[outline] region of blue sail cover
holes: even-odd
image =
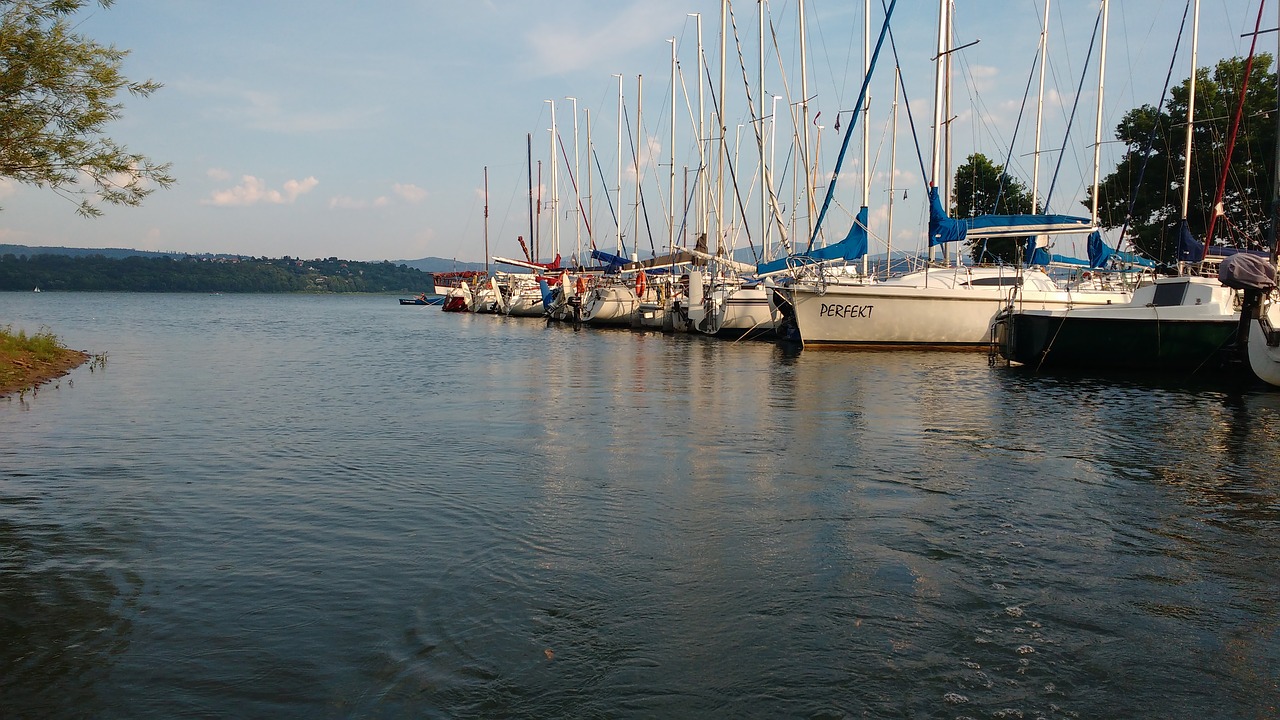
[[[1047,248],[1037,245],[1037,236],[1032,236],[1027,239],[1025,252],[1028,266],[1036,265],[1047,266],[1053,259],[1053,255],[1049,253]]]
[[[1198,262],[1202,259],[1204,252],[1203,244],[1195,240],[1189,229],[1189,225],[1186,219],[1180,220],[1178,231],[1178,260],[1186,262]]]
[[[1110,259],[1115,255],[1115,251],[1110,248],[1103,239],[1099,231],[1095,231],[1088,237],[1087,249],[1090,267],[1099,268],[1106,266]]]
[[[539,278],[538,282],[544,308],[550,308],[553,302],[552,292],[548,283],[544,278]]]
[[[933,185],[930,189],[930,214],[929,229],[931,246],[961,241],[970,238],[1017,237],[1039,234],[1081,233],[1089,229],[1092,223],[1086,218],[1062,215],[1017,214],[1013,215],[981,215],[966,219],[955,219],[948,217],[942,205],[937,187]]]
[[[592,259],[605,263],[607,272],[618,272],[628,261],[627,259],[616,255],[593,249],[591,252]]]
[[[1185,262],[1199,262],[1207,257],[1220,258],[1228,257],[1242,252],[1263,257],[1270,257],[1266,251],[1254,250],[1244,250],[1228,246],[1214,245],[1210,246],[1206,255],[1203,243],[1196,241],[1190,232],[1188,222],[1184,219],[1179,223],[1178,252],[1178,260]]]
[[[859,211],[846,237],[837,243],[805,253],[799,253],[788,257],[757,265],[757,274],[762,275],[787,269],[792,261],[807,260],[818,262],[834,260],[852,261],[866,256],[868,249],[868,208],[864,206]]]

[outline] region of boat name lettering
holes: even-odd
[[[870,320],[874,305],[834,304],[823,303],[820,307],[819,316],[824,317],[849,318],[866,318]]]

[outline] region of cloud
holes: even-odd
[[[300,91],[287,95],[274,92],[245,89],[225,83],[185,83],[180,86],[190,94],[204,97],[212,102],[207,113],[212,119],[231,125],[270,132],[289,133],[321,133],[353,130],[367,127],[383,112],[384,108],[370,105],[307,107],[298,105],[311,100],[300,100]]]
[[[227,181],[231,179],[231,173],[221,168],[211,168],[206,171],[206,176],[214,181],[223,182]]]
[[[394,193],[411,204],[418,204],[424,201],[428,197],[428,192],[424,189],[412,184],[393,184],[393,191]]]
[[[348,196],[336,196],[329,199],[328,205],[330,209],[345,209],[358,210],[372,208],[379,208],[388,206],[392,204],[391,199],[385,196],[380,196],[372,200],[359,199]]]
[[[596,16],[583,16],[573,25],[557,20],[557,24],[540,24],[527,33],[526,40],[534,55],[533,61],[528,65],[546,76],[613,65],[617,59],[634,50],[645,47],[660,47],[662,40],[685,20],[683,7],[672,1],[656,0],[641,0],[620,11],[610,20],[603,22]],[[608,2],[601,7],[612,7]]]
[[[300,196],[309,192],[320,183],[315,177],[309,177],[303,180],[287,180],[280,190],[268,188],[264,180],[250,175],[243,175],[240,184],[228,189],[215,191],[202,203],[218,206],[248,206],[261,203],[274,204],[291,204]]]

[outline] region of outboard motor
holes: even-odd
[[[1242,291],[1243,295],[1240,318],[1236,333],[1236,347],[1242,358],[1247,359],[1247,351],[1250,322],[1259,319],[1263,296],[1276,288],[1275,268],[1267,259],[1260,256],[1243,252],[1239,252],[1224,259],[1219,268],[1219,280],[1223,285]]]

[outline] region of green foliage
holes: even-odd
[[[414,293],[432,290],[430,274],[402,265],[348,261],[333,258],[307,261],[286,258],[132,257],[117,259],[100,256],[69,256],[53,254],[23,255],[6,254],[0,257],[0,291],[31,291],[35,286],[47,291],[211,292],[248,293],[310,292],[315,293],[385,292]]]
[[[955,171],[953,182],[953,205],[950,213],[956,218],[966,218],[984,214],[1017,214],[1034,212],[1034,204],[1030,194],[1024,184],[1006,173],[983,154],[975,153]],[[1020,259],[1022,241],[1010,238],[991,238],[965,241],[974,262],[993,262],[1016,263]]]
[[[29,336],[21,329],[14,331],[11,325],[0,328],[0,357],[7,357],[19,354],[28,354],[36,358],[45,360],[53,358],[61,351],[65,349],[62,343],[52,332],[49,328],[43,327],[34,334]]]
[[[1129,111],[1117,126],[1116,135],[1128,147],[1120,164],[1100,183],[1099,198],[1100,223],[1109,229],[1123,226],[1131,201],[1134,207],[1127,236],[1142,253],[1165,262],[1175,260],[1184,181],[1186,121],[1190,92],[1189,78],[1172,89],[1166,110],[1159,112],[1149,104]],[[1246,248],[1263,248],[1268,203],[1272,193],[1276,127],[1276,77],[1270,73],[1271,55],[1257,54],[1251,71],[1240,129],[1231,162],[1223,204],[1225,215],[1216,226],[1214,243]],[[1207,230],[1211,210],[1226,161],[1226,148],[1244,77],[1245,58],[1220,60],[1214,68],[1197,69],[1192,156],[1187,219],[1193,235],[1202,240]],[[1138,184],[1145,149],[1150,139],[1152,149],[1142,181]]]
[[[168,164],[156,164],[141,154],[133,153],[103,134],[107,124],[120,118],[123,105],[115,99],[121,91],[144,98],[161,87],[154,81],[133,82],[122,76],[121,65],[128,52],[99,44],[74,32],[69,19],[91,0],[0,0],[0,176],[51,189],[63,196],[78,201],[78,213],[89,218],[102,214],[98,203],[136,206],[157,187],[169,187],[174,181]],[[104,8],[111,6],[112,0],[96,0]]]

